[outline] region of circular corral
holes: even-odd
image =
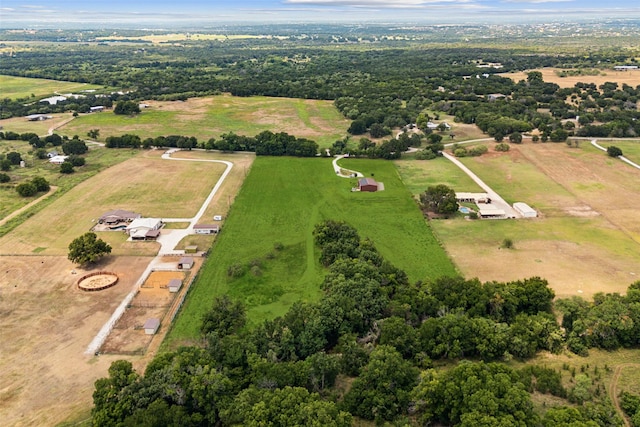
[[[90,292],[103,290],[111,287],[115,285],[118,281],[118,277],[115,273],[104,271],[98,271],[83,276],[77,281],[77,285],[79,289]]]

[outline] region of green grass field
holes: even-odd
[[[51,95],[56,92],[61,93],[68,93],[77,92],[83,90],[100,89],[100,86],[82,83],[58,81],[54,80],[31,78],[17,77],[0,75],[0,90],[2,98],[9,98],[13,99],[22,98],[32,98],[36,102],[39,98]]]
[[[109,136],[127,133],[137,134],[142,138],[172,135],[196,136],[201,142],[228,132],[253,136],[265,130],[276,132],[286,132],[292,135],[312,139],[322,147],[329,147],[337,140],[343,138],[349,125],[349,121],[345,120],[330,101],[303,100],[299,99],[259,97],[237,97],[223,95],[211,97],[194,99],[183,102],[151,102],[151,108],[143,110],[141,114],[132,117],[115,115],[110,111],[98,114],[83,115],[60,129],[61,133],[68,135],[86,135],[90,129],[99,129],[101,141]]]
[[[338,178],[334,174],[330,159],[304,159],[259,157],[255,161],[225,223],[224,229],[218,238],[166,341],[169,346],[197,338],[201,316],[211,305],[213,298],[218,295],[227,294],[244,302],[248,309],[249,320],[252,324],[283,314],[296,301],[316,301],[320,296],[320,284],[325,271],[318,263],[319,254],[314,245],[312,232],[315,225],[325,219],[344,220],[357,228],[361,236],[371,238],[382,254],[396,266],[406,271],[411,281],[422,280],[455,273],[455,268],[439,245],[399,176],[393,163],[385,161],[347,159],[340,165],[371,175],[385,184],[385,191],[376,193],[350,192],[356,183],[355,179]],[[241,278],[230,279],[226,272],[232,264],[239,264],[248,271]],[[251,273],[249,264],[259,265],[259,276]],[[284,249],[274,250],[274,243],[281,243]]]
[[[636,163],[640,165],[640,140],[617,140],[613,141],[605,140],[598,140],[598,144],[606,148],[610,146],[615,146],[621,149],[623,153],[623,156]]]

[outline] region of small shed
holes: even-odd
[[[185,247],[185,253],[197,253],[198,247],[197,245],[189,245]]]
[[[358,182],[358,186],[360,191],[369,192],[374,192],[378,191],[378,183],[372,178],[361,178]]]
[[[537,217],[537,211],[525,203],[521,202],[517,202],[513,204],[514,211],[515,210],[522,215],[523,218],[533,218]]]
[[[179,291],[182,285],[182,280],[176,278],[169,280],[168,286],[169,292],[174,293]]]
[[[218,233],[220,229],[219,225],[215,224],[198,224],[193,226],[195,234],[216,234]]]
[[[92,106],[94,107],[90,107],[90,112],[94,113],[95,112],[103,112],[105,108],[104,106]]]
[[[160,324],[160,319],[156,318],[150,318],[145,321],[145,322],[143,327],[146,335],[152,335],[156,334],[159,328]]]
[[[191,257],[183,257],[179,260],[178,265],[178,269],[190,269],[193,267],[194,263],[194,259]]]
[[[68,157],[69,156],[61,155],[57,155],[52,157],[49,159],[49,162],[53,164],[60,165],[66,161]]]

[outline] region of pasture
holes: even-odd
[[[537,144],[527,143],[515,146],[507,153],[491,152],[480,157],[460,159],[508,202],[523,201],[540,211],[541,217],[530,220],[497,220],[469,221],[461,219],[449,220],[434,220],[431,224],[455,263],[465,277],[477,277],[484,281],[495,280],[504,281],[536,276],[545,277],[560,298],[576,295],[588,297],[597,292],[623,292],[640,274],[640,227],[635,219],[639,206],[636,195],[640,172],[594,148],[585,142],[578,148],[569,148],[564,144]],[[458,180],[455,175],[445,175],[451,186],[459,191],[468,191],[464,180]],[[400,167],[400,172],[411,189],[417,179],[409,169]],[[512,239],[516,245],[514,250],[500,249],[501,243],[506,238]]]
[[[172,346],[197,339],[201,316],[208,310],[215,296],[227,294],[246,303],[250,323],[254,324],[283,314],[296,301],[315,301],[321,296],[320,285],[325,271],[318,263],[319,254],[314,244],[312,232],[315,225],[325,219],[345,220],[358,229],[362,238],[370,237],[382,254],[393,264],[407,272],[411,282],[455,273],[455,269],[439,245],[398,175],[393,163],[387,161],[344,159],[340,166],[360,171],[384,183],[385,191],[374,193],[350,192],[357,180],[336,177],[329,159],[306,159],[259,157],[254,163],[224,225],[224,230],[217,239],[205,264],[168,336],[167,345]],[[235,265],[244,273],[235,278],[228,276],[228,268]]]
[[[635,163],[640,164],[640,140],[617,140],[597,139],[598,144],[606,148],[610,146],[615,146],[621,149],[623,153],[623,156]]]
[[[90,129],[99,129],[101,141],[110,136],[128,133],[137,134],[142,138],[172,135],[194,136],[201,141],[206,141],[213,137],[218,138],[221,134],[232,132],[249,136],[253,136],[265,130],[276,132],[286,132],[297,137],[302,137],[314,140],[322,147],[329,147],[337,140],[345,136],[349,123],[338,111],[330,101],[307,100],[286,98],[254,97],[235,97],[225,95],[204,98],[193,98],[186,101],[148,101],[149,107],[136,116],[120,116],[108,111],[101,113],[83,115],[60,129],[61,133],[68,135],[86,135]]]
[[[58,93],[71,93],[86,90],[102,89],[98,86],[84,83],[69,82],[45,79],[19,77],[0,75],[0,86],[2,89],[2,97],[14,99],[21,98],[32,98],[33,101],[37,101],[41,98]]]
[[[60,126],[73,118],[72,113],[56,113],[51,115],[52,119],[41,121],[29,121],[24,117],[16,117],[8,119],[0,120],[0,126],[2,126],[4,131],[12,131],[20,134],[33,132],[42,137],[46,136],[50,130],[52,130]],[[10,141],[2,141],[6,143]],[[78,135],[82,137],[83,135]]]
[[[15,190],[14,186],[19,183],[40,176],[48,180],[50,184],[59,187],[55,197],[58,197],[84,180],[97,174],[101,171],[113,165],[128,159],[137,154],[139,151],[129,150],[110,150],[91,148],[85,156],[87,162],[84,166],[76,168],[73,174],[61,174],[59,165],[50,164],[47,159],[38,159],[31,155],[31,146],[23,141],[0,141],[0,152],[5,153],[11,151],[20,152],[26,164],[25,168],[14,167],[6,173],[12,178],[10,183],[0,185],[0,220],[39,197],[42,193],[32,197],[21,197]],[[11,227],[0,226],[0,235],[6,234]],[[39,203],[34,210],[40,210],[45,204]],[[31,208],[29,212],[35,212]]]
[[[90,230],[94,223],[101,214],[112,209],[126,209],[140,213],[144,216],[161,218],[178,217],[193,217],[224,170],[224,165],[215,163],[166,161],[160,158],[161,151],[140,152],[137,156],[107,169],[100,174],[77,184],[62,196],[54,199],[46,208],[36,213],[8,234],[0,238],[0,252],[4,254],[31,254],[36,247],[42,255],[66,255],[69,242],[78,236]],[[117,255],[149,255],[157,253],[157,245],[152,242],[125,242],[126,236],[120,232],[105,232],[99,234],[113,246],[113,253]],[[117,153],[121,150],[100,149],[95,151],[106,154]]]
[[[538,71],[542,73],[544,82],[557,84],[562,88],[570,88],[574,87],[576,83],[593,83],[599,86],[606,82],[617,82],[620,87],[625,83],[634,87],[640,85],[640,70],[616,71],[612,69],[606,70],[602,70],[598,75],[584,75],[560,77],[559,72],[568,71],[554,68],[544,68],[542,69],[528,70],[523,72],[507,73],[500,74],[501,76],[510,78],[516,82],[527,79],[527,73],[533,71]]]

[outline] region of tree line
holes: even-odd
[[[433,281],[410,284],[406,275],[383,258],[369,239],[362,239],[354,228],[343,222],[329,220],[316,225],[313,233],[320,252],[320,261],[328,270],[322,283],[323,297],[316,303],[296,302],[285,315],[248,328],[243,304],[226,296],[217,297],[201,322],[202,345],[159,354],[141,375],[127,361],[116,361],[109,370],[109,377],[96,381],[92,417],[93,425],[282,425],[351,426],[355,418],[408,425],[509,425],[557,427],[569,425],[618,426],[622,424],[609,401],[592,390],[597,379],[584,373],[577,376],[573,386],[564,386],[561,372],[534,365],[515,370],[499,361],[513,357],[526,360],[542,349],[557,352],[565,347],[565,337],[552,311],[553,292],[541,278],[502,283],[444,277]],[[546,408],[542,416],[533,412],[532,392],[554,395],[568,403]],[[435,359],[450,360],[450,369],[437,369]],[[583,405],[569,407],[569,401]],[[344,378],[352,385],[345,389]]]

